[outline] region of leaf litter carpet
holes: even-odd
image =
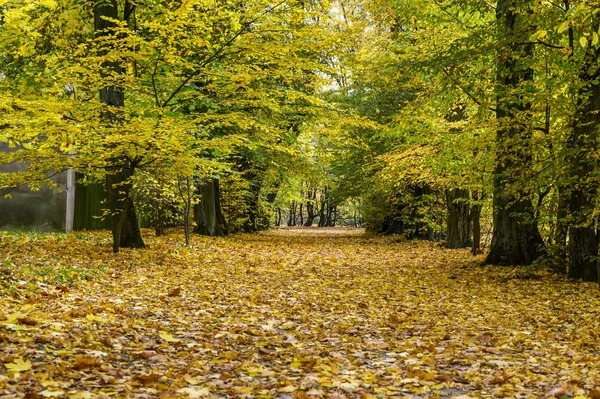
[[[541,271],[477,266],[482,258],[474,258],[465,250],[446,250],[435,244],[366,237],[348,229],[317,234],[281,230],[267,234],[241,235],[221,239],[194,237],[192,248],[182,247],[180,235],[147,238],[148,249],[111,254],[107,233],[66,234],[0,234],[2,260],[0,298],[0,398],[286,398],[528,398],[551,397],[600,398],[600,293],[595,285],[567,281]]]

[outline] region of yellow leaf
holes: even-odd
[[[168,333],[164,331],[161,331],[159,334],[160,337],[164,340],[170,343],[174,343],[179,342],[182,340],[174,338],[173,336]]]
[[[76,393],[69,395],[69,399],[91,399],[93,396],[93,394],[87,391],[80,391]]]
[[[581,36],[579,40],[579,41],[581,45],[581,46],[585,48],[586,47],[588,43],[588,39],[584,36]]]
[[[6,363],[5,366],[10,372],[15,372],[26,371],[31,369],[32,365],[30,361],[25,361],[21,358],[16,358],[18,359],[15,359],[14,363]]]
[[[288,330],[294,327],[295,325],[295,323],[291,321],[290,321],[281,325],[279,328],[286,330]]]
[[[205,387],[201,388],[193,387],[188,387],[186,388],[182,388],[176,391],[179,393],[186,394],[187,394],[189,398],[198,398],[206,396],[208,396],[210,393],[209,389]]]
[[[200,379],[193,377],[188,374],[187,374],[183,376],[184,381],[185,381],[190,384],[195,385],[199,384],[201,381]]]
[[[41,392],[40,391],[40,395],[46,397],[59,397],[64,395],[64,392],[62,391],[51,391],[45,390]]]
[[[290,393],[298,389],[296,387],[292,385],[289,385],[278,389],[278,392]]]
[[[91,322],[107,323],[108,321],[107,319],[91,314],[87,314],[86,317],[87,320]]]

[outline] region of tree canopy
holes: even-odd
[[[471,246],[474,253],[489,249],[488,264],[530,264],[539,260],[572,277],[598,281],[598,245],[597,132],[599,109],[598,57],[600,53],[596,1],[535,2],[526,0],[468,1],[411,0],[255,1],[108,1],[94,4],[68,0],[1,0],[0,5],[0,139],[9,149],[0,154],[0,164],[19,162],[27,166],[16,173],[0,173],[0,185],[7,196],[16,185],[53,186],[50,175],[69,168],[78,171],[84,181],[100,183],[108,193],[105,216],[111,218],[114,248],[144,246],[136,223],[140,212],[153,224],[193,224],[195,231],[218,235],[231,231],[256,231],[274,224],[363,225],[375,232],[403,234],[407,237],[445,241],[450,248]]]

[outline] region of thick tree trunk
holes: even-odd
[[[447,230],[446,247],[452,249],[470,247],[472,246],[471,231],[471,224],[472,226],[469,192],[467,189],[452,189],[446,190],[447,210]]]
[[[523,12],[529,7],[527,3],[518,8],[514,0],[497,0],[497,18],[500,29],[500,41],[506,43],[498,51],[497,118],[500,125],[496,134],[497,157],[494,175],[494,226],[490,252],[485,260],[485,264],[528,265],[544,253],[543,242],[536,223],[533,204],[527,193],[519,189],[524,183],[522,176],[527,172],[532,159],[531,150],[531,132],[524,117],[530,110],[531,106],[524,101],[522,92],[524,83],[533,80],[533,70],[525,64],[532,57],[533,45],[527,43],[531,33],[527,23],[527,16]]]
[[[199,202],[194,207],[194,217],[196,225],[194,229],[194,233],[202,235],[213,236],[223,236],[227,235],[228,231],[224,216],[223,216],[220,203],[220,191],[218,178],[197,186],[197,191],[201,198]]]
[[[111,226],[113,241],[113,252],[118,252],[120,247],[131,248],[143,248],[144,244],[138,224],[132,196],[132,180],[135,170],[135,162],[123,157],[112,158],[113,166],[107,169],[106,183],[108,203],[111,214]],[[118,5],[116,0],[97,2],[94,7],[94,27],[96,37],[112,35],[111,29],[116,28],[115,20],[119,19]],[[116,86],[106,86],[100,90],[100,102],[112,107],[103,112],[104,121],[114,129],[117,129],[122,119],[118,112],[113,110],[124,106],[124,92],[122,87]],[[119,61],[104,61],[102,65],[102,76],[107,77],[113,74],[121,75],[125,72]],[[103,49],[97,54],[102,57],[108,53],[108,49]],[[131,12],[131,5],[127,1],[126,8]]]
[[[143,248],[144,244],[138,224],[132,194],[132,180],[134,171],[133,167],[127,165],[118,170],[110,170],[106,176],[107,198],[108,205],[111,212],[111,227],[113,239],[113,252],[119,252],[119,248]]]
[[[589,281],[598,281],[598,248],[593,216],[594,201],[598,191],[596,171],[599,165],[595,156],[597,152],[598,142],[597,138],[600,125],[600,85],[598,81],[600,74],[597,65],[600,54],[600,49],[592,48],[587,50],[583,69],[580,74],[580,81],[589,84],[580,90],[578,98],[577,110],[570,139],[567,158],[570,166],[570,207],[571,221],[569,231],[568,249],[570,264],[568,275],[573,278]],[[594,23],[596,30],[599,23]]]

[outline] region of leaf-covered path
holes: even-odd
[[[0,244],[3,260],[0,299],[0,398],[68,397],[73,398],[112,397],[150,398],[223,397],[291,398],[456,397],[541,397],[547,394],[599,398],[600,296],[592,284],[570,283],[542,273],[526,274],[517,269],[482,267],[464,250],[445,250],[434,244],[364,237],[351,231],[340,234],[282,231],[260,235],[239,235],[225,239],[195,238],[191,249],[180,246],[180,237],[150,238],[148,249],[112,254],[106,235],[1,235]],[[48,270],[62,266],[75,281],[73,286],[51,283],[62,275]],[[89,272],[98,268],[105,271],[93,277]],[[46,266],[45,278],[35,272]]]

